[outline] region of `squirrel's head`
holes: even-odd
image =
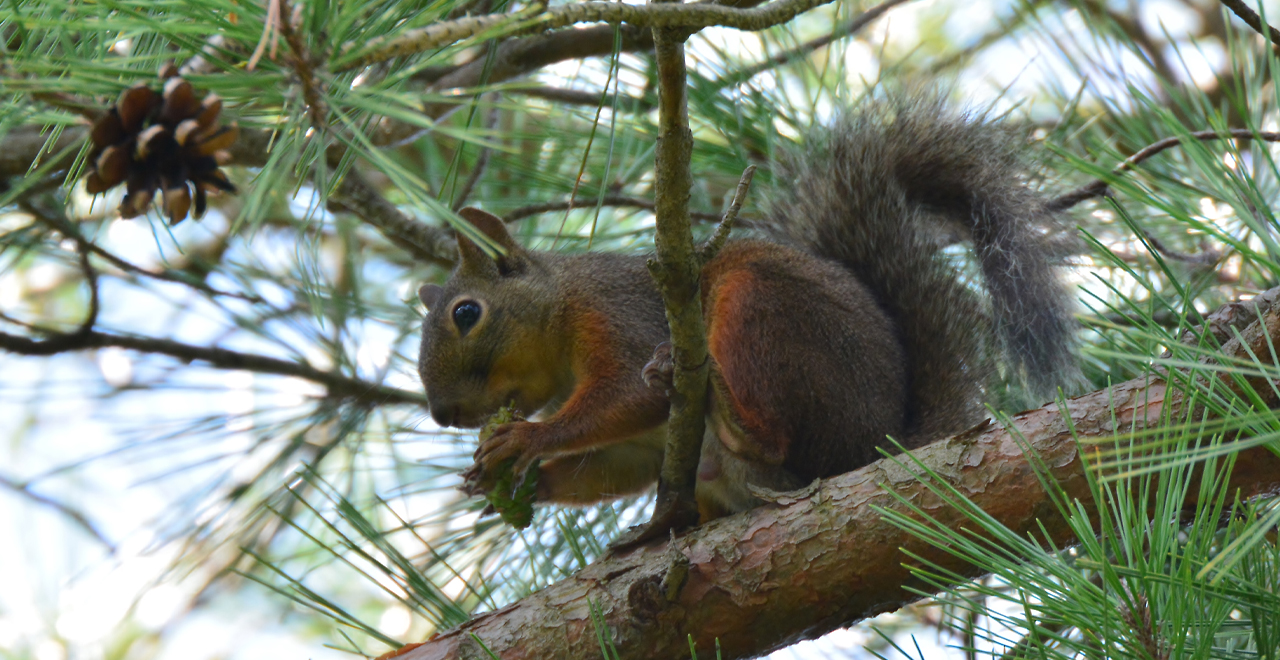
[[[558,372],[555,348],[549,342],[548,324],[556,302],[549,275],[537,257],[518,246],[500,218],[474,208],[464,208],[459,214],[506,252],[493,257],[474,241],[459,233],[457,238],[459,257],[456,268],[444,285],[426,284],[419,289],[419,298],[427,308],[419,357],[419,373],[426,392],[432,417],[442,426],[477,427],[504,405],[511,404],[520,412],[531,415],[555,397]]]

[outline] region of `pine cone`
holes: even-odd
[[[146,213],[158,187],[162,192],[164,210],[173,225],[187,218],[194,198],[194,218],[201,218],[207,207],[207,193],[214,190],[235,193],[236,189],[218,167],[229,159],[228,149],[239,135],[237,126],[221,126],[217,123],[223,102],[213,94],[197,100],[191,84],[180,76],[172,63],[161,68],[160,77],[165,80],[163,94],[158,94],[143,82],[124,91],[118,101],[93,126],[91,136],[93,147],[90,157],[93,167],[87,175],[86,190],[92,194],[102,193],[124,182],[127,191],[118,209],[123,218],[132,218]]]

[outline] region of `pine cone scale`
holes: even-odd
[[[237,126],[221,126],[218,121],[223,105],[222,100],[212,93],[200,99],[189,81],[179,77],[177,67],[168,62],[161,70],[160,77],[165,80],[163,93],[158,93],[145,84],[135,85],[123,91],[118,99],[93,126],[89,136],[93,144],[89,162],[93,164],[86,176],[86,191],[96,196],[124,182],[127,191],[118,209],[123,218],[132,218],[146,213],[155,199],[157,189],[161,190],[163,211],[173,225],[192,213],[199,219],[207,209],[207,191],[236,193],[236,188],[218,167],[229,159],[226,151],[238,137]]]

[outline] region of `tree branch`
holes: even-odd
[[[731,202],[715,232],[698,251],[699,262],[704,265],[712,259],[723,247],[727,241],[738,217],[741,207],[744,203],[757,167],[752,164],[744,170]]]
[[[615,27],[608,25],[588,28],[565,30],[548,34],[508,40],[500,44],[492,56],[480,57],[439,78],[427,90],[434,92],[473,88],[485,80],[491,84],[525,75],[557,62],[611,54],[615,47]],[[400,144],[416,138],[424,132],[421,127],[387,118],[379,123],[377,134],[372,136],[375,143],[383,146]],[[620,29],[619,52],[632,52],[653,49],[651,30],[624,25]],[[425,104],[422,110],[424,115],[433,119],[441,119],[467,102],[468,96],[460,96],[455,99]]]
[[[468,199],[481,179],[488,164],[492,150],[487,146],[482,146],[471,172],[461,188],[455,193],[451,208],[455,213],[466,205]],[[486,131],[491,131],[496,128],[500,117],[499,109],[496,105],[488,112],[483,125]],[[465,149],[465,143],[458,148]]]
[[[350,399],[365,405],[398,404],[404,403],[426,406],[426,399],[422,394],[416,393],[314,368],[307,364],[215,347],[198,346],[161,338],[122,335],[83,329],[70,333],[49,333],[49,337],[41,340],[0,332],[0,349],[19,355],[46,356],[67,352],[108,347],[119,347],[146,353],[165,355],[189,362],[198,360],[222,369],[233,369],[297,377],[326,386],[330,396]]]
[[[442,228],[419,221],[404,214],[368,183],[358,171],[352,168],[344,176],[331,204],[353,213],[378,230],[392,243],[401,248],[417,259],[445,267],[452,267],[457,244],[450,234]]]
[[[41,222],[76,242],[78,246],[100,257],[123,272],[185,285],[211,296],[236,298],[254,303],[261,303],[265,302],[261,297],[232,291],[224,291],[210,286],[200,278],[178,271],[152,271],[131,263],[88,240],[74,224],[28,200],[19,200],[18,206]]]
[[[885,0],[832,29],[830,33],[773,56],[757,63],[729,73],[719,79],[716,83],[717,88],[729,87],[742,83],[763,72],[783,65],[805,56],[838,39],[853,35],[891,9],[910,0]]]
[[[602,96],[600,92],[544,86],[520,87],[506,90],[508,93],[543,99],[554,102],[594,107],[599,105]],[[629,96],[621,96],[618,101],[618,110],[626,112],[648,112],[651,108],[651,104],[646,99]]]
[[[0,485],[24,498],[42,506],[49,507],[67,518],[84,531],[91,537],[106,548],[113,555],[117,549],[83,512],[58,500],[42,495],[31,490],[29,482],[22,482],[0,474]]]
[[[1225,6],[1250,27],[1269,41],[1274,49],[1280,46],[1280,31],[1268,24],[1263,23],[1260,16],[1241,0],[1221,0],[1221,4]]]
[[[719,26],[751,31],[759,31],[788,21],[803,12],[828,3],[833,0],[775,0],[759,7],[742,8],[713,4],[687,4],[667,3],[643,5],[633,5],[608,2],[585,2],[558,6],[550,9],[537,5],[508,14],[494,14],[439,23],[368,43],[363,47],[360,55],[338,66],[338,70],[346,70],[441,48],[484,33],[497,32],[492,36],[502,36],[524,32],[549,30],[587,22],[624,23],[643,28],[702,28]],[[352,45],[347,45],[347,53],[355,50]]]
[[[688,120],[684,36],[665,28],[654,28],[654,35],[659,95],[658,135],[655,150],[655,258],[647,263],[663,299],[670,333],[674,383],[668,393],[671,405],[656,501],[652,518],[643,526],[633,529],[615,542],[617,548],[665,536],[670,532],[697,524],[698,514],[695,496],[696,474],[704,434],[709,367],[710,363],[699,286],[702,263],[693,242],[688,204],[692,185],[691,163],[693,140]]]
[[[563,211],[568,209],[587,208],[594,208],[597,204],[596,200],[575,199],[571,200],[533,204],[517,208],[503,216],[504,222],[513,223],[535,215],[555,211]],[[603,206],[610,207],[632,207],[652,211],[655,207],[653,202],[642,198],[620,195],[606,195],[603,199]],[[719,222],[722,218],[719,214],[704,212],[690,212],[690,217],[701,221],[712,222]]]
[[[904,550],[955,573],[974,577],[976,569],[885,521],[879,508],[911,514],[887,489],[952,530],[972,525],[965,515],[946,506],[912,475],[887,458],[744,513],[712,521],[679,538],[610,557],[529,597],[397,653],[397,660],[428,660],[469,657],[480,652],[476,639],[499,657],[599,658],[598,633],[607,636],[623,660],[687,655],[690,634],[700,649],[721,648],[724,658],[752,657],[918,600],[912,589],[928,589],[911,576]],[[1057,514],[1023,448],[1027,446],[1063,490],[1062,498],[1094,506],[1075,438],[1106,440],[1120,428],[1139,430],[1159,421],[1168,406],[1176,412],[1184,405],[1179,394],[1162,380],[1141,378],[1012,417],[1010,430],[989,422],[953,437],[911,452],[913,458],[946,477],[948,484],[1012,531],[1063,547],[1074,542],[1070,526]],[[1240,452],[1229,486],[1245,498],[1280,491],[1280,458],[1263,446]],[[1269,356],[1268,343],[1280,342],[1280,311],[1274,305],[1241,333],[1246,343],[1227,342],[1223,352],[1236,357]],[[1271,398],[1262,404],[1277,405],[1269,386],[1257,391]],[[1198,492],[1190,488],[1186,505],[1194,506]],[[601,624],[592,620],[592,612],[602,613]]]
[[[1201,141],[1208,141],[1220,139],[1259,139],[1270,142],[1280,141],[1280,132],[1256,131],[1249,129],[1238,128],[1225,131],[1206,130],[1191,133],[1186,136],[1175,136],[1163,139],[1145,147],[1132,155],[1113,168],[1112,175],[1118,175],[1165,150],[1181,144],[1185,137]],[[1047,203],[1048,209],[1054,212],[1067,210],[1088,199],[1110,195],[1108,180],[1098,179],[1057,197]]]

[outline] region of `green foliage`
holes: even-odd
[[[90,307],[74,239],[93,242],[102,309],[97,330],[232,349],[321,368],[421,399],[413,365],[420,309],[407,303],[419,283],[444,279],[446,268],[415,261],[342,203],[337,193],[345,177],[359,172],[410,220],[466,232],[452,210],[471,203],[501,215],[528,214],[512,231],[526,244],[545,249],[646,251],[652,246],[652,217],[633,200],[651,198],[656,93],[651,56],[624,46],[635,35],[613,28],[614,53],[557,63],[527,78],[508,78],[489,35],[365,68],[348,67],[362,45],[481,7],[465,0],[292,3],[290,22],[320,83],[309,100],[290,47],[264,1],[13,0],[0,6],[4,74],[0,84],[0,140],[43,143],[42,154],[0,189],[0,290],[17,292],[0,310],[1,331],[36,337],[77,328]],[[1013,646],[1038,657],[1264,657],[1280,645],[1275,503],[1233,501],[1222,477],[1241,448],[1278,444],[1280,426],[1245,378],[1280,379],[1268,355],[1228,359],[1211,338],[1185,334],[1221,303],[1269,288],[1280,279],[1280,233],[1274,212],[1280,184],[1271,141],[1188,139],[1207,129],[1275,130],[1280,114],[1275,56],[1252,34],[1223,24],[1217,8],[1202,2],[1168,3],[1201,19],[1186,35],[1158,31],[1136,19],[1141,10],[1082,0],[1077,4],[1030,1],[995,7],[984,34],[959,29],[974,4],[905,5],[865,30],[816,49],[803,46],[859,12],[847,3],[826,7],[756,36],[711,29],[690,40],[689,112],[695,140],[691,209],[712,217],[725,206],[744,167],[783,155],[810,125],[886,82],[951,80],[956,95],[1037,126],[1038,184],[1052,195],[1102,177],[1114,194],[1072,210],[1085,241],[1063,237],[1086,308],[1086,371],[1094,387],[1166,372],[1208,412],[1145,431],[1122,429],[1097,448],[1091,477],[1102,517],[1095,527],[1073,501],[1057,503],[1084,541],[1070,550],[1011,535],[971,510],[982,537],[950,533],[903,518],[900,524],[992,571],[992,579],[955,585],[952,576],[923,569],[962,645],[996,655]],[[372,656],[538,590],[602,555],[605,542],[646,515],[647,498],[579,510],[536,508],[526,529],[513,530],[455,491],[476,438],[432,427],[419,406],[343,398],[294,376],[239,371],[147,352],[3,358],[14,369],[70,364],[84,391],[42,377],[5,386],[3,402],[31,414],[5,429],[18,451],[36,445],[32,429],[61,421],[31,401],[79,396],[84,414],[112,428],[117,441],[26,476],[33,485],[103,464],[161,488],[171,504],[154,524],[163,540],[184,546],[183,572],[243,575],[342,629],[339,648]],[[224,99],[226,119],[265,139],[229,170],[242,195],[219,198],[207,219],[170,228],[155,214],[132,222],[114,219],[115,197],[89,199],[78,182],[86,147],[62,138],[84,128],[84,108],[103,108],[136,82],[152,82],[161,63],[195,64],[186,78]],[[983,78],[1021,44],[1041,54],[1048,72]],[[1111,169],[1142,147],[1173,135],[1184,142],[1118,175]],[[1200,462],[1212,468],[1190,517],[1178,508]],[[774,181],[763,168],[743,214],[748,222]],[[379,619],[393,607],[413,613],[408,627],[386,632]],[[435,84],[470,64],[481,72],[460,89]],[[871,645],[921,656],[898,634]],[[578,93],[573,103],[539,91],[544,85]],[[485,5],[491,11],[524,9],[510,1]],[[219,405],[229,392],[249,403]],[[912,27],[906,38],[882,25]],[[1245,387],[1234,394],[1216,376]]]

